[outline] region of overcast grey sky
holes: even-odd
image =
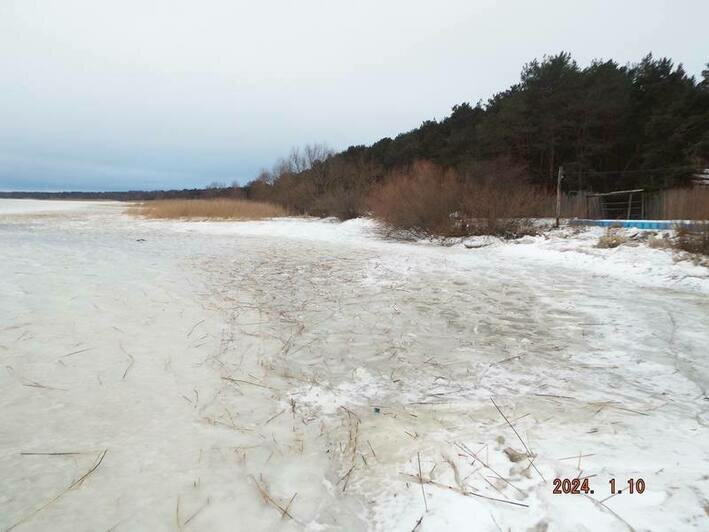
[[[697,77],[709,58],[709,0],[576,1],[408,0],[248,0],[0,0],[0,190],[111,190],[202,186],[214,181],[247,181],[295,145],[321,141],[337,149],[370,142],[416,127],[425,119],[444,117],[455,103],[484,99],[516,82],[523,63],[565,49],[583,66],[595,58],[612,58],[622,63],[638,61],[647,52],[672,58]]]

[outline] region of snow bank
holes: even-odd
[[[507,241],[491,236],[467,237],[457,245],[440,247],[435,241],[422,240],[415,243],[387,242],[382,240],[379,223],[371,219],[361,218],[340,223],[333,219],[323,220],[312,218],[287,218],[270,220],[242,222],[189,221],[146,222],[150,224],[162,224],[167,228],[180,232],[227,236],[227,235],[284,238],[344,245],[364,245],[395,250],[404,248],[419,249],[422,254],[436,253],[465,267],[474,267],[482,260],[522,260],[529,264],[542,264],[581,270],[595,275],[612,276],[645,286],[689,289],[709,294],[709,269],[694,263],[688,256],[669,249],[652,249],[644,242],[635,238],[644,231],[637,229],[621,230],[630,242],[616,248],[601,249],[595,246],[606,229],[598,227],[570,228],[548,231],[537,237],[528,236],[517,240]]]
[[[341,222],[335,219],[325,219],[302,217],[295,218],[282,218],[267,220],[234,222],[230,221],[171,221],[167,222],[151,221],[145,222],[149,224],[162,224],[167,228],[180,232],[227,236],[279,237],[292,239],[338,243],[360,243],[371,240],[374,236],[378,225],[374,220],[362,218]]]

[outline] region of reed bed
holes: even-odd
[[[240,199],[222,198],[215,199],[174,199],[149,201],[134,205],[129,210],[130,214],[159,219],[178,219],[182,218],[201,219],[223,219],[254,220],[287,216],[287,210],[278,205],[270,203]]]

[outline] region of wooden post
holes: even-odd
[[[556,220],[555,227],[559,227],[560,220],[561,204],[561,182],[564,176],[563,173],[563,166],[559,166],[558,173],[556,195]]]

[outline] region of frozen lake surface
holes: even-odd
[[[29,199],[0,199],[0,216],[9,215],[27,214],[32,215],[82,210],[88,210],[93,209],[100,205],[110,205],[110,202],[96,202],[65,200],[53,201],[49,201]]]
[[[605,250],[593,247],[601,229],[564,230],[514,243],[475,242],[476,249],[390,242],[377,236],[375,222],[296,219],[241,223],[149,221],[131,218],[118,203],[0,200],[0,502],[0,530],[346,530],[475,530],[706,530],[709,510],[709,398],[709,281],[706,268],[642,244]],[[592,494],[553,494],[554,478],[587,479]],[[627,480],[643,478],[645,493],[629,494]],[[610,496],[611,478],[624,493]]]

